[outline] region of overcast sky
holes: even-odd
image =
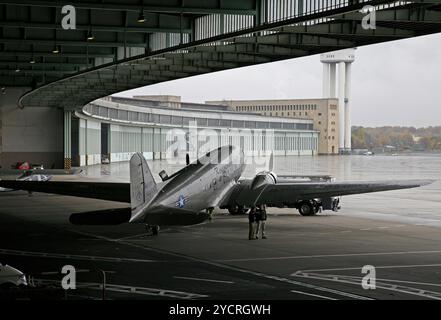
[[[362,47],[357,48],[352,74],[352,124],[367,126],[398,125],[419,127],[433,125],[441,125],[441,34],[427,36]],[[209,100],[313,98],[321,98],[322,68],[318,55],[308,57],[219,72],[145,87],[124,92],[118,95],[129,96],[146,94],[181,95],[183,101],[194,102],[202,102]]]

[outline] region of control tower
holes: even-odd
[[[351,128],[350,113],[351,65],[355,58],[355,48],[351,49],[348,49],[321,54],[320,59],[323,64],[323,98],[337,98],[338,96],[339,104],[338,110],[339,112],[339,147],[340,153],[349,153],[351,150]]]

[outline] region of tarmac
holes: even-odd
[[[248,240],[248,222],[246,216],[230,216],[223,210],[216,211],[211,221],[196,226],[164,228],[157,237],[147,235],[142,225],[96,226],[83,227],[70,225],[67,219],[71,213],[126,206],[111,202],[35,193],[31,196],[24,192],[0,193],[0,263],[8,264],[22,271],[36,283],[57,285],[64,275],[60,274],[63,265],[73,265],[77,271],[77,289],[65,292],[66,299],[103,299],[103,271],[106,277],[104,294],[106,299],[232,299],[236,300],[265,299],[311,299],[328,300],[351,299],[441,299],[441,181],[422,188],[345,197],[342,201],[343,208],[339,213],[325,212],[312,217],[302,217],[293,209],[269,209],[267,228],[268,239]],[[375,289],[363,289],[363,266],[374,266],[376,275]]]

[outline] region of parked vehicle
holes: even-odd
[[[27,286],[28,284],[25,276],[24,273],[17,269],[8,265],[4,265],[0,264],[0,290],[2,289],[6,289],[12,287]]]

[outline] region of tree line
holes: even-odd
[[[393,126],[375,127],[352,126],[352,148],[357,149],[367,149],[380,148],[390,146],[394,147],[399,150],[409,150],[428,151],[441,150],[441,126],[433,126],[421,128]]]

